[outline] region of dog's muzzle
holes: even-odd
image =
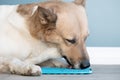
[[[65,56],[63,56],[63,57],[69,65],[69,68],[77,68],[84,69],[90,67],[90,63],[89,60],[83,60],[80,62],[76,64],[74,64]]]

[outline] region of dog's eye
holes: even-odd
[[[76,43],[76,39],[71,39],[73,40],[67,39],[65,40],[68,42],[74,44]]]

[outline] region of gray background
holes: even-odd
[[[87,46],[92,46],[97,47],[95,46],[100,47],[100,46],[105,47],[120,47],[120,0],[87,0],[87,6],[86,6],[88,17],[90,33],[90,35],[87,40]],[[0,4],[19,4],[35,2],[46,1],[44,0],[0,0]],[[66,1],[74,1],[72,0],[63,0]]]

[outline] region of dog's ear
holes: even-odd
[[[30,16],[35,12],[36,4],[22,4],[18,6],[17,11],[19,13],[23,16],[28,16],[26,17]]]
[[[57,17],[57,15],[55,14],[53,9],[46,9],[42,7],[39,6],[37,9],[38,11],[38,16],[40,19],[41,24],[47,24],[52,23],[56,23]]]
[[[75,0],[74,3],[78,5],[81,5],[85,7],[86,1],[87,0]]]

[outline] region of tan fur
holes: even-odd
[[[38,6],[38,9],[35,13],[35,14],[31,16],[31,17],[27,19],[29,27],[30,32],[32,36],[38,39],[43,39],[44,37],[42,36],[49,35],[48,31],[52,31],[50,30],[55,29],[56,23],[57,18],[56,15],[51,15],[53,14],[49,12],[51,11],[46,12],[46,13],[50,14],[46,16],[48,17],[41,17],[41,15],[44,16],[44,14],[42,15],[43,14],[40,15],[41,8],[40,10]]]
[[[33,9],[36,4],[32,3],[34,4],[22,4],[18,6],[17,12],[21,14],[23,16],[30,16],[32,13]]]
[[[78,5],[83,5],[85,8],[86,0],[75,0],[74,3]]]
[[[60,49],[62,50],[63,54],[63,55],[67,55],[71,60],[70,61],[74,64],[79,63],[76,61],[80,61],[84,55],[85,56],[89,59],[85,46],[85,40],[89,33],[88,31],[87,24],[87,23],[79,23],[82,24],[86,24],[84,27],[84,25],[80,25],[75,22],[68,22],[68,25],[66,21],[71,21],[67,19],[70,19],[66,17],[68,16],[69,17],[73,15],[71,14],[76,14],[76,16],[78,15],[79,18],[79,15],[76,13],[80,13],[76,11],[78,10],[77,9],[79,10],[77,5],[75,5],[72,3],[66,3],[68,4],[61,2],[50,2],[48,3],[44,3],[39,5],[45,8],[52,9],[50,8],[54,9],[55,13],[58,15],[58,19],[56,25],[56,29],[52,30],[51,31],[49,35],[43,35],[46,37],[46,41],[52,43],[56,43],[58,44]],[[76,39],[79,41],[74,45],[67,45],[70,43],[66,43],[65,39],[71,39],[75,37],[79,39]],[[73,26],[76,26],[76,29],[73,29]],[[82,3],[84,2],[79,3],[82,5],[83,5]],[[66,13],[71,13],[70,15]],[[78,3],[80,2],[75,2]],[[80,7],[82,7],[81,5]],[[65,25],[64,23],[65,21]],[[72,29],[72,33],[71,31]],[[74,52],[74,56],[73,54]],[[53,4],[54,3],[56,4]],[[79,22],[79,19],[78,20]],[[80,27],[77,27],[78,26]]]
[[[65,56],[68,62],[75,68],[80,68],[80,64],[81,65],[83,60],[89,60],[89,57],[86,49],[85,42],[86,39],[89,33],[88,28],[87,18],[85,8],[85,0],[75,0],[73,4],[73,2],[69,3],[63,2],[60,0],[51,0],[53,1],[49,1],[40,3],[26,4],[17,6],[16,15],[19,19],[20,17],[20,23],[19,21],[17,22],[16,20],[15,26],[18,26],[17,23],[21,25],[21,26],[17,28],[10,24],[8,25],[12,26],[15,31],[19,33],[16,40],[17,42],[17,39],[22,38],[20,42],[24,41],[25,45],[25,47],[24,48],[24,44],[21,53],[20,58],[18,58],[19,56],[16,57],[11,59],[11,56],[9,59],[5,58],[4,57],[5,60],[0,62],[1,65],[2,63],[2,66],[0,66],[0,71],[4,68],[8,68],[6,69],[13,73],[25,75],[40,75],[41,69],[40,71],[40,67],[36,65],[41,63],[45,65],[47,65],[46,64],[51,66],[66,67],[66,65],[62,65],[62,64],[56,61],[50,59],[60,58],[59,57]],[[18,51],[20,51],[21,47],[20,48],[17,46]],[[26,50],[26,54],[25,52],[22,52],[22,51]],[[8,67],[4,67],[7,65],[8,65]],[[8,64],[3,64],[3,63],[7,63]],[[51,63],[52,64],[47,64],[47,63]],[[12,23],[14,24],[14,20]],[[14,56],[16,55],[18,54],[14,54]],[[12,29],[11,26],[10,29]],[[24,59],[23,57],[24,54]]]

